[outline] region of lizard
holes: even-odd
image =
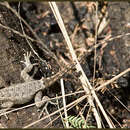
[[[41,101],[46,98],[44,96],[42,99],[42,91],[47,88],[51,86],[52,84],[63,76],[67,70],[65,69],[64,69],[56,74],[50,78],[50,77],[45,79],[43,78],[39,79],[41,80],[34,80],[33,77],[35,73],[37,71],[34,71],[34,73],[31,77],[28,73],[29,72],[32,70],[33,66],[37,65],[37,63],[31,64],[30,58],[31,56],[31,51],[29,54],[28,51],[26,55],[25,53],[24,56],[25,61],[21,61],[25,64],[25,68],[21,71],[21,77],[26,81],[23,83],[21,83],[9,86],[8,88],[4,88],[0,89],[0,109],[1,107],[4,111],[4,112],[8,110],[15,105],[20,104],[24,104],[34,99],[36,106],[39,108],[42,106],[43,106],[44,102],[40,103],[36,103],[37,102]],[[50,103],[54,104],[51,102],[50,102]],[[3,112],[2,110],[1,112]]]

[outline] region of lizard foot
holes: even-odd
[[[20,61],[23,63],[27,66],[29,66],[31,64],[30,59],[31,55],[31,51],[30,54],[28,51],[27,54],[24,54],[24,60],[26,61]]]
[[[7,115],[4,113],[9,109],[8,108],[0,110],[0,116],[3,115],[4,115],[7,120],[9,119]]]
[[[38,118],[40,119],[44,112],[45,110],[45,112],[48,116],[48,117],[50,121],[52,126],[52,120],[49,114],[47,107],[49,103],[54,105],[58,104],[51,101],[47,101],[41,111]],[[49,97],[45,96],[43,97],[44,101],[46,98],[46,100],[51,99]]]
[[[44,111],[49,115],[49,113],[47,109],[47,107],[49,103],[53,105],[56,105],[58,103],[55,103],[49,100],[50,98],[48,96],[44,96],[42,100],[48,100],[45,104],[44,102],[44,106],[41,112],[40,113],[39,117],[40,119]],[[50,115],[49,117],[50,121],[51,121]]]
[[[36,67],[33,74],[31,77],[28,73],[34,68],[32,67],[39,64],[37,63],[31,64],[30,58],[31,56],[31,52],[27,52],[27,54],[24,54],[24,60],[26,61],[20,61],[25,64],[26,67],[21,71],[21,76],[25,81],[29,81],[34,79],[33,78],[37,71],[37,69]]]
[[[14,103],[10,101],[7,101],[1,104],[1,108],[4,108],[0,110],[0,116],[3,115],[5,116],[8,121],[8,118],[6,114],[6,110],[7,112],[10,108],[11,110],[11,108],[14,104]]]
[[[31,52],[27,52],[27,54],[24,54],[24,60],[26,61],[20,61],[23,63],[27,66],[31,65],[35,66],[33,65],[38,65],[38,63],[31,64],[30,60],[31,54],[32,56]]]
[[[42,117],[44,110],[46,112],[49,117],[50,122],[51,120],[51,119],[49,115],[49,113],[47,109],[49,103],[54,105],[58,104],[51,101],[50,102],[50,98],[48,96],[44,96],[42,99],[42,91],[38,91],[40,92],[36,92],[38,93],[36,94],[34,100],[35,98],[35,101],[37,108],[42,108],[40,107],[44,106],[40,112],[39,118],[41,118],[41,115]]]

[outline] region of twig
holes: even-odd
[[[63,104],[65,116],[66,121],[65,122],[67,128],[69,128],[69,123],[67,119],[68,117],[66,107],[66,103],[65,96],[64,83],[63,78],[61,78],[60,81],[61,85],[61,89],[63,100]]]
[[[95,20],[96,18],[95,25],[96,23],[95,28],[95,35],[94,44],[95,46],[97,44],[97,40],[98,30],[97,31],[98,27],[98,13],[97,15],[98,11],[98,2],[96,2],[96,14],[95,18],[96,16]],[[97,56],[96,53],[96,49],[95,47],[94,54],[94,66],[93,79],[93,85],[94,87],[94,82],[96,70],[96,60]]]
[[[45,60],[42,59],[34,49],[33,47],[27,38],[25,33],[21,19],[18,20],[20,20],[20,24],[23,32],[23,36],[24,35],[27,42],[30,47],[35,55],[45,64],[47,65],[47,62],[46,64]],[[20,3],[19,1],[18,9],[18,13],[20,16]]]
[[[66,127],[65,123],[64,122],[63,117],[61,111],[59,111],[59,114],[61,114],[57,117],[61,117],[61,121],[62,121],[64,127]],[[58,110],[60,109],[59,104],[58,98],[57,100],[56,98]],[[54,121],[58,118],[56,118],[52,120],[52,124],[53,122]],[[49,126],[50,122],[49,124],[45,126],[45,127]],[[56,96],[57,98],[57,93]]]
[[[27,108],[33,106],[35,106],[36,103],[33,103],[22,107],[11,110],[0,114],[0,116],[11,113],[12,112],[13,112]],[[62,98],[62,96],[58,96],[58,97],[48,99],[40,101],[41,102],[37,102],[40,103],[50,101],[55,99]],[[67,94],[64,96],[69,96],[81,93],[84,93],[84,91],[78,91],[78,92]],[[1,96],[0,98],[1,100]]]
[[[106,120],[109,125],[110,128],[113,128],[113,126],[108,117],[101,104],[95,92],[96,91],[90,91],[93,89],[90,83],[83,70],[79,62],[78,61],[77,57],[72,46],[70,39],[65,28],[63,21],[61,17],[58,9],[55,2],[49,2],[51,8],[57,21],[65,39],[69,48],[70,52],[72,56],[73,61],[77,63],[76,66],[77,71],[80,71],[82,75],[79,78],[82,84],[83,88],[87,94],[90,94],[90,96],[88,96],[88,101],[90,105],[91,107],[92,105],[92,110],[98,125],[98,128],[101,128],[101,122],[100,125],[99,125],[99,121],[101,121],[97,111],[93,102],[93,97],[92,99],[91,92],[96,101],[104,116]]]
[[[120,34],[116,36],[112,37],[108,40],[106,41],[111,41],[125,36],[129,36],[130,34],[130,33],[125,33],[127,34]]]
[[[92,108],[94,109],[92,110],[95,116],[96,121],[98,122],[100,119],[97,112],[95,108],[95,106],[93,102],[93,99],[92,98],[90,93],[91,93],[89,89],[88,84],[90,85],[90,84],[87,78],[86,77],[86,76],[83,70],[82,69],[81,65],[80,64],[77,59],[77,57],[72,46],[70,39],[65,28],[63,21],[61,17],[57,6],[55,2],[49,2],[50,6],[57,21],[64,37],[66,41],[68,47],[70,51],[73,61],[74,62],[76,62],[76,67],[77,71],[81,71],[82,75],[80,77],[81,82],[84,89],[87,94],[89,93],[90,95],[88,98],[88,103],[89,101],[90,106],[94,106]],[[101,128],[101,124],[100,126],[97,126]],[[87,81],[87,85],[86,83]]]
[[[74,42],[74,38],[76,34],[79,29],[79,24],[77,24],[71,36],[71,38],[72,44]]]
[[[45,119],[49,117],[50,116],[54,115],[60,111],[61,111],[65,108],[63,106],[62,108],[44,117],[32,123],[31,123],[28,125],[22,128],[27,128]],[[88,96],[85,95],[76,100],[66,106],[67,108],[78,102],[80,102],[86,98]]]
[[[109,40],[107,40],[103,41],[105,40],[102,41],[99,43],[91,47],[90,49],[86,50],[86,52],[84,52],[84,55],[80,56],[78,60],[79,60],[80,63],[87,55],[88,55],[96,48],[100,47],[101,46],[107,41]],[[26,34],[24,35],[17,31],[12,28],[5,26],[0,23],[0,26],[5,29],[9,30],[15,33],[24,38],[26,38],[32,41],[33,42],[35,42],[42,43],[38,41],[33,39],[27,35]],[[129,35],[130,35],[130,34],[129,33]],[[75,64],[76,66],[76,63]]]
[[[113,119],[116,123],[117,122],[118,125],[122,128],[121,124],[117,121],[117,119],[107,110],[106,110]]]
[[[77,101],[77,102],[67,109],[67,111],[71,109],[79,103],[82,101],[80,100]],[[60,116],[61,115],[57,116],[54,120],[51,121],[53,122],[59,118]],[[50,123],[44,127],[45,128],[49,126],[50,124]],[[65,112],[60,113],[63,115],[64,113]]]
[[[32,42],[36,42],[41,43],[39,41],[35,40],[27,35],[24,35],[17,31],[12,28],[5,26],[0,23],[0,27],[4,28],[5,29],[9,30],[15,33],[16,34],[17,34],[22,37],[25,38],[26,38],[32,41]]]
[[[111,93],[109,89],[107,89],[110,94],[123,106],[129,113],[130,111],[130,109],[127,108],[123,102],[119,100],[116,96]]]
[[[22,22],[27,26],[34,36],[39,42],[37,43],[40,43],[42,47],[41,50],[42,48],[44,52],[48,55],[55,59],[58,64],[59,64],[59,62],[57,58],[54,53],[49,50],[48,48],[38,36],[34,31],[30,25],[16,12],[17,11],[13,9],[8,3],[9,2],[4,1],[6,2],[0,2],[0,4],[4,6],[10,10],[20,19],[21,19]]]
[[[109,80],[95,89],[96,91],[100,91],[99,90],[113,82],[122,76],[130,71],[130,68],[127,69],[119,74],[113,78]]]

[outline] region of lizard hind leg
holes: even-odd
[[[0,115],[4,115],[6,118],[7,120],[8,118],[5,112],[11,108],[14,104],[14,103],[10,101],[7,101],[1,104],[1,106],[2,109],[0,111]]]
[[[40,119],[44,111],[48,114],[46,115],[49,115],[49,113],[47,109],[47,107],[49,103],[55,105],[53,104],[57,104],[52,102],[51,102],[49,97],[48,96],[44,96],[42,99],[42,91],[39,91],[35,96],[35,102],[37,107],[40,108],[43,106],[42,111],[40,113],[39,117]],[[49,117],[50,122],[51,120],[50,115]]]
[[[43,107],[41,112],[40,113],[39,117],[40,119],[44,111],[47,113],[48,116],[49,114],[49,113],[47,109],[49,103],[53,105],[56,105],[57,103],[52,102],[48,96],[44,96],[42,99],[42,101],[47,102],[43,104],[45,104],[44,107]],[[49,116],[49,120],[52,121],[50,117],[51,116]]]

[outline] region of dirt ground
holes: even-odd
[[[31,63],[38,63],[38,71],[33,79],[39,79],[42,77],[50,77],[55,74],[67,65],[71,64],[72,60],[67,47],[66,43],[49,5],[47,2],[21,2],[23,3],[14,2],[10,3],[11,8],[16,10],[20,15],[31,27],[33,31],[22,21],[8,8],[0,2],[0,85],[1,89],[4,87],[9,87],[10,85],[24,82],[20,75],[21,70],[25,67],[22,63],[24,59],[24,54],[30,51],[32,52]],[[130,33],[130,2],[106,2],[98,4],[98,15],[102,20],[105,16],[108,23],[97,37],[97,45],[110,34],[113,40],[108,41],[103,45],[97,48],[96,51],[97,58],[96,59],[95,86],[108,80],[130,67],[130,35],[125,35]],[[72,42],[72,44],[76,52],[77,56],[81,56],[94,45],[95,29],[95,6],[94,2],[57,2],[58,7],[64,21],[67,30]],[[117,128],[124,127],[130,127],[130,73],[127,73],[111,84],[107,86],[108,89],[96,92],[105,110],[110,117]],[[22,128],[38,120],[39,113],[35,105],[34,106],[15,111],[7,114],[8,120],[5,116],[1,116],[0,122],[2,128]],[[65,94],[70,93],[82,89],[78,79],[78,75],[74,70],[64,75],[65,85]],[[94,51],[84,57],[84,62],[81,62],[83,68],[89,80],[92,82],[94,66]],[[63,124],[60,117],[51,124],[49,118],[45,119],[31,126],[31,128],[63,128]],[[56,96],[56,94],[61,95],[59,80],[54,85],[43,93],[52,98]],[[59,109],[54,105],[49,105],[48,108],[49,114]],[[67,112],[71,115],[77,115],[79,112],[76,107]],[[81,94],[76,97],[67,97],[67,104],[78,98]],[[32,100],[31,102],[18,106],[14,106],[14,108],[20,108],[35,102]],[[89,123],[95,127],[96,123],[92,116]],[[55,119],[60,114],[58,113],[51,117],[51,120]],[[82,109],[85,102],[82,102],[78,107]],[[22,34],[26,33],[30,38],[29,40]],[[63,106],[62,100],[59,100],[60,104],[59,107]],[[115,98],[116,96],[125,106],[125,107]],[[44,43],[38,42],[37,36]],[[108,127],[107,123],[103,121],[104,126]],[[48,114],[45,113],[41,116],[43,117]],[[34,54],[32,47],[36,53]],[[89,111],[87,107],[85,111]],[[34,33],[37,33],[36,37]],[[39,57],[35,54],[39,54]],[[114,38],[118,36],[121,37]]]

